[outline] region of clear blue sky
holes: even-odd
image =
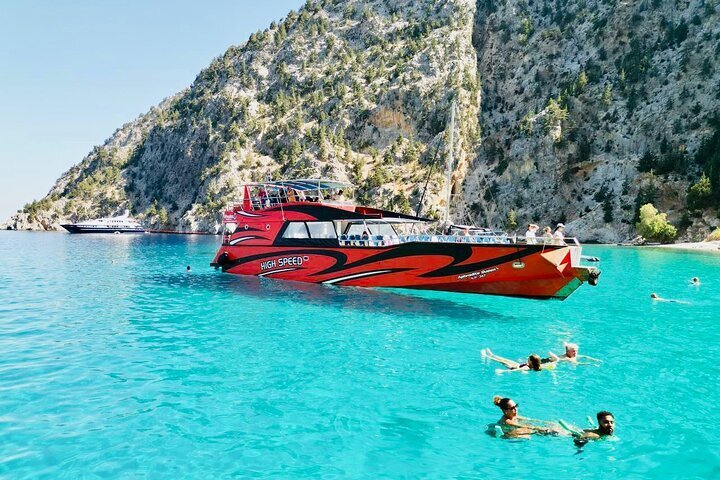
[[[229,47],[244,42],[252,32],[262,29],[303,4],[303,0],[224,1],[150,0],[74,0],[68,1],[0,0],[0,223],[26,203],[45,196],[56,179],[85,156],[94,146],[102,143],[119,127],[171,95],[190,85],[199,71]]]

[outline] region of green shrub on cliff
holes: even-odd
[[[644,205],[640,208],[639,217],[640,221],[636,225],[639,234],[647,239],[656,240],[667,243],[673,240],[677,234],[677,229],[667,221],[667,215],[660,212],[650,203]]]
[[[687,199],[688,208],[695,210],[705,208],[710,206],[712,202],[712,186],[709,178],[704,173],[697,182],[689,188]]]

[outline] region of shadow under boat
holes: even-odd
[[[250,276],[231,276],[213,273],[196,274],[178,273],[164,273],[150,276],[152,281],[176,288],[200,288],[217,292],[228,292],[237,297],[238,301],[242,301],[243,296],[262,300],[275,299],[336,308],[358,310],[380,313],[392,313],[437,318],[444,318],[463,323],[473,323],[490,319],[509,321],[512,317],[449,299],[434,298],[423,298],[410,289],[407,293],[395,289],[391,290],[317,284],[284,280],[280,281],[266,278]]]

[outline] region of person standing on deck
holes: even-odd
[[[559,245],[563,245],[565,244],[564,237],[565,239],[564,232],[565,227],[563,223],[558,223],[554,233],[553,236],[554,242],[552,243]]]
[[[525,232],[525,236],[527,244],[536,244],[537,242],[536,236],[536,232],[539,228],[539,226],[535,224],[530,223],[528,226],[528,230]]]

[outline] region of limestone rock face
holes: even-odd
[[[427,180],[428,189],[420,208],[422,215],[439,216],[447,209],[444,165],[449,147],[451,106],[455,103],[454,158],[450,212],[456,222],[503,227],[510,209],[516,213],[521,233],[525,222],[551,225],[563,220],[570,235],[612,243],[632,236],[639,201],[652,201],[675,222],[694,226],[688,234],[702,230],[712,218],[687,219],[685,193],[701,170],[694,157],[704,139],[712,134],[711,120],[720,102],[720,9],[713,2],[648,0],[643,2],[587,1],[403,0],[309,0],[303,8],[213,60],[189,88],[170,97],[144,115],[118,129],[103,145],[94,148],[80,163],[61,176],[44,199],[30,203],[6,225],[19,229],[58,229],[63,222],[121,213],[127,207],[149,227],[193,231],[217,231],[223,207],[239,197],[243,182],[282,178],[320,176],[355,182],[360,202],[407,212],[415,211]]]

